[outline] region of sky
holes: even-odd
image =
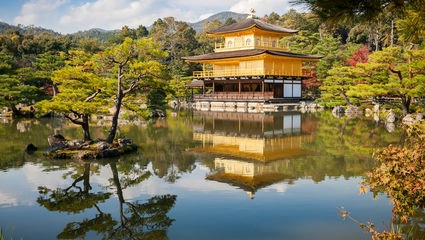
[[[292,0],[0,0],[0,21],[13,25],[18,25],[42,27],[64,34],[96,28],[108,30],[121,29],[124,25],[132,28],[136,28],[140,25],[149,26],[158,19],[168,17],[173,17],[178,21],[183,21],[193,23],[204,19],[214,14],[224,11],[231,11],[239,13],[249,13],[250,9],[254,9],[257,16],[262,17],[267,14],[274,12],[280,15],[287,13],[290,8],[301,10],[301,8],[293,6],[290,2]]]

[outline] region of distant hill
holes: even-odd
[[[237,21],[244,19],[249,15],[247,14],[242,14],[229,11],[225,11],[213,15],[203,20],[193,23],[187,23],[197,32],[202,32],[206,23],[204,22],[218,20],[224,23],[228,18],[232,18]],[[61,34],[52,30],[33,26],[34,25],[26,26],[21,25],[15,26],[4,22],[0,22],[0,34],[1,34],[10,29],[14,29],[20,31],[21,33],[28,34],[38,35],[42,33],[49,33],[55,35],[61,35]],[[121,30],[105,30],[97,28],[94,28],[89,30],[81,31],[71,34],[71,35],[80,37],[89,38],[97,38],[102,41],[107,39],[114,34]],[[148,31],[151,26],[148,27]]]
[[[197,32],[202,32],[204,28],[205,24],[205,22],[209,21],[213,21],[217,19],[223,23],[229,18],[232,18],[237,21],[247,18],[247,16],[250,14],[242,14],[229,11],[225,11],[213,15],[203,20],[193,23],[187,23]]]
[[[104,41],[111,37],[113,35],[119,32],[121,30],[106,30],[98,28],[94,28],[92,29],[83,31],[79,31],[71,35],[84,38],[96,38],[100,40],[100,41]]]
[[[61,35],[61,34],[52,30],[34,26],[33,25],[27,26],[20,25],[16,26],[12,25],[9,24],[4,22],[0,22],[0,34],[1,34],[11,29],[16,30],[24,34],[28,34],[39,35],[42,33],[48,33],[54,35]]]

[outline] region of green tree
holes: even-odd
[[[393,47],[391,48],[386,48],[381,51],[374,52],[370,55],[367,63],[360,63],[355,66],[363,72],[357,75],[356,80],[359,84],[352,88],[349,94],[352,96],[366,98],[364,97],[387,96],[400,98],[400,106],[404,116],[409,113],[413,98],[419,98],[424,97],[425,89],[425,50],[405,49],[401,47]]]
[[[36,108],[40,109],[39,115],[48,112],[53,112],[61,114],[75,124],[80,125],[83,131],[84,140],[87,141],[91,140],[89,124],[90,116],[96,113],[102,113],[106,112],[105,106],[107,105],[109,97],[107,88],[112,86],[111,82],[95,73],[93,70],[93,63],[90,59],[91,55],[85,53],[81,51],[70,51],[67,66],[54,72],[52,79],[54,84],[58,89],[58,93],[50,100],[45,100],[36,104]]]
[[[172,17],[168,17],[163,19],[159,19],[153,23],[149,36],[156,42],[159,43],[163,50],[169,52],[168,56],[164,59],[164,63],[172,75],[178,75],[187,76],[192,74],[195,64],[186,62],[181,57],[194,55],[195,51],[199,45],[195,37],[196,35],[195,30],[186,23],[181,21],[177,21]]]
[[[34,112],[30,110],[29,112],[25,113],[18,106],[19,104],[26,105],[32,105],[36,101],[38,101],[44,98],[44,92],[38,88],[34,86],[23,84],[22,80],[20,80],[16,74],[11,75],[5,74],[0,76],[0,87],[2,90],[0,93],[0,106],[10,108],[13,112],[13,116],[21,116],[31,114]]]
[[[163,58],[167,56],[166,52],[160,50],[158,45],[148,38],[144,38],[136,40],[127,37],[122,44],[113,46],[107,49],[101,54],[97,60],[99,64],[98,68],[107,76],[115,76],[116,80],[116,91],[114,109],[112,120],[112,124],[106,141],[112,143],[115,137],[118,126],[118,120],[124,98],[128,95],[144,92],[148,92],[153,87],[160,85],[159,82],[167,80],[168,78],[165,68],[160,62]],[[138,101],[130,96],[126,100]],[[137,105],[129,102],[133,106]],[[140,101],[138,105],[143,104]]]

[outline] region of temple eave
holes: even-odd
[[[225,76],[205,77],[194,77],[193,80],[204,81],[206,82],[215,80],[218,81],[224,80],[229,81],[242,81],[249,80],[247,81],[255,80],[259,81],[268,80],[304,80],[312,77],[310,76],[292,76],[272,75],[253,75],[251,76]]]

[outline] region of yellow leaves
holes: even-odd
[[[363,186],[361,186],[360,189],[360,194],[362,195],[366,193],[367,193],[368,189],[367,187]]]
[[[423,126],[421,127],[411,127],[405,130],[408,133],[405,146],[401,147],[391,145],[384,149],[376,153],[376,158],[380,165],[374,168],[367,176],[366,184],[375,189],[384,189],[393,203],[393,212],[400,221],[408,221],[409,217],[412,213],[414,208],[421,208],[425,207],[425,166],[424,162],[425,156],[425,144],[422,137],[425,133]],[[362,187],[359,192],[366,191]]]
[[[348,217],[349,217],[350,213],[343,208],[345,207],[340,207],[342,208],[338,208],[336,209],[340,217],[344,220]]]
[[[407,215],[404,215],[400,217],[400,221],[403,222],[408,222],[409,218]]]

